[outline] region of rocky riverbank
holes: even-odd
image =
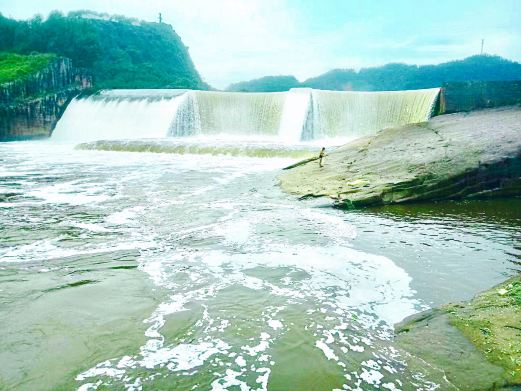
[[[521,107],[502,108],[439,116],[428,122],[383,130],[373,136],[358,139],[328,154],[321,169],[315,160],[285,171],[279,178],[282,190],[304,197],[331,197],[345,207],[357,207],[419,201],[517,195],[521,194]]]
[[[70,59],[56,57],[52,60],[42,69],[26,77],[1,84],[0,89],[0,141],[10,141],[49,137],[69,101],[83,90],[92,86],[90,75],[73,67]]]
[[[412,316],[396,326],[395,346],[399,348],[411,369],[417,370],[442,386],[442,389],[457,390],[473,390],[518,389],[521,385],[521,276],[517,276],[477,296],[468,303],[452,304]]]

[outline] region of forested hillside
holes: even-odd
[[[243,82],[236,83],[231,85],[227,88],[228,91],[243,92],[273,92],[286,91],[292,88],[299,87],[300,85],[299,81],[293,76],[267,76],[262,78]]]
[[[58,12],[51,13],[47,19],[37,16],[27,21],[19,21],[7,18],[0,14],[0,51],[28,54],[33,52],[54,54],[72,59],[74,66],[86,68],[93,74],[95,88],[181,88],[208,89],[207,84],[202,81],[188,53],[188,49],[170,25],[162,23],[150,23],[122,17],[117,17],[85,11],[71,12],[66,16]]]
[[[401,64],[388,64],[380,67],[364,68],[358,71],[350,69],[337,69],[289,87],[309,87],[318,89],[337,90],[373,91],[415,89],[438,87],[447,82],[478,81],[498,81],[521,80],[521,64],[496,56],[480,55],[469,57],[463,60],[453,61],[436,65],[425,65],[421,66]],[[284,91],[290,89],[283,78],[277,86],[278,77],[264,77],[264,78],[233,84],[230,89],[239,87],[245,91],[265,91],[267,82],[271,91]]]

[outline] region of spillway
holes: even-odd
[[[177,137],[196,136],[224,136],[269,139],[289,144],[312,140],[335,139],[353,139],[374,133],[385,128],[429,120],[440,90],[436,89],[384,92],[349,92],[296,89],[287,92],[271,93],[242,93],[182,90],[117,90],[105,91],[93,96],[72,100],[52,135],[55,140],[76,141]]]
[[[430,117],[439,92],[437,88],[433,89],[381,92],[348,92],[312,90],[311,95],[311,101],[306,131],[303,135],[303,139],[315,139],[341,137],[356,138],[372,134],[381,129],[413,123],[426,122]]]
[[[172,124],[172,119],[178,111],[178,107],[183,100],[186,90],[109,90],[84,98],[76,98],[71,101],[62,117],[58,122],[52,136],[55,141],[92,141],[102,139],[122,139],[155,138],[165,137]]]
[[[189,93],[191,103],[196,106],[198,114],[198,121],[184,124],[176,124],[175,128],[176,132],[170,135],[179,136],[178,129],[188,129],[195,125],[190,133],[210,135],[222,134],[256,136],[263,135],[274,136],[278,135],[285,101],[288,93],[243,93],[221,92],[193,91]],[[183,107],[183,109],[195,110],[193,108]]]

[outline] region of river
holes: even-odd
[[[328,200],[300,200],[279,191],[276,176],[291,159],[92,151],[75,150],[72,144],[37,141],[0,144],[0,389],[170,389],[305,390],[350,389],[432,389],[436,386],[421,374],[409,371],[392,340],[393,324],[414,313],[443,303],[468,299],[520,270],[521,240],[521,199],[398,206],[347,212],[332,208]]]

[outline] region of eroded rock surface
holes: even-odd
[[[468,303],[452,304],[412,316],[396,326],[395,346],[401,350],[411,370],[416,370],[440,385],[441,389],[468,390],[519,389],[521,385],[521,276],[517,276],[494,288],[477,296]]]
[[[373,136],[358,139],[335,150],[326,157],[323,169],[315,160],[286,171],[280,177],[280,184],[285,191],[305,197],[332,197],[344,205],[353,207],[427,200],[458,199],[462,198],[516,195],[521,194],[521,107],[503,108],[439,116],[428,122],[383,130]]]

